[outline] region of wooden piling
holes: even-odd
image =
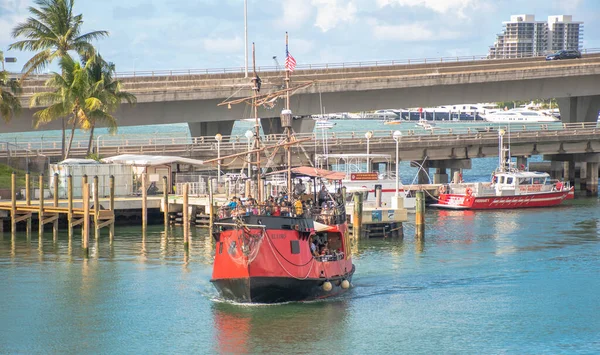
[[[146,177],[146,172],[142,173],[142,229],[145,230],[147,226],[147,196]]]
[[[209,212],[208,210],[209,216],[209,230],[212,234],[214,219],[214,196],[213,191],[212,184],[213,183],[209,184]]]
[[[189,201],[188,198],[189,190],[189,186],[186,182],[183,186],[183,223],[184,245],[184,249],[187,251],[189,248],[189,214],[188,205]],[[209,189],[212,190],[211,185],[209,185]]]
[[[44,229],[44,217],[45,219],[44,212],[44,190],[43,186],[44,182],[44,175],[40,173],[39,180],[39,208],[38,212],[39,226],[39,235],[40,239],[43,235]]]
[[[67,177],[67,187],[68,209],[67,215],[68,223],[68,235],[69,239],[71,239],[73,235],[73,186],[72,175],[69,174]]]
[[[11,232],[14,236],[16,232],[16,217],[17,219],[16,212],[16,172],[13,171],[11,175]]]
[[[416,239],[423,239],[425,234],[425,221],[424,217],[425,211],[425,199],[423,191],[416,191],[416,200],[415,227]]]
[[[87,192],[88,194],[88,199],[89,197],[89,191],[88,178],[86,174],[85,173],[82,177],[82,197],[83,199],[84,190],[86,185],[88,188]],[[81,228],[82,236],[82,244],[83,242],[84,234],[84,230],[83,225],[82,223],[82,230]],[[83,204],[82,207],[83,209]],[[82,222],[83,224],[83,221]],[[88,232],[89,234],[89,231]]]
[[[31,206],[31,188],[30,173],[29,170],[26,174],[25,178],[26,190],[26,204],[28,207]],[[28,218],[27,221],[27,225],[26,230],[27,238],[30,238],[31,234],[32,224],[32,218]]]
[[[58,173],[54,173],[53,177],[54,177],[53,199],[53,204],[55,208],[59,208],[59,175]],[[53,240],[57,242],[58,235],[59,219],[60,213],[56,212],[54,221],[53,222]]]
[[[98,240],[100,235],[99,220],[100,203],[99,202],[99,191],[98,184],[99,180],[98,176],[94,176],[93,181],[93,191],[94,221],[94,231],[95,239]]]
[[[362,228],[362,221],[363,199],[363,195],[359,192],[355,192],[353,197],[354,199],[353,222],[352,220],[353,226],[353,237],[358,240],[361,236]]]
[[[84,256],[87,257],[89,256],[89,235],[90,213],[90,207],[89,200],[90,196],[89,189],[89,185],[86,181],[83,185],[83,189],[82,193],[83,203],[84,216],[82,232],[83,242],[82,241],[83,246]]]
[[[169,220],[169,207],[168,196],[167,181],[167,177],[163,175],[163,210],[164,224],[165,230],[168,226]]]
[[[115,209],[115,203],[114,199],[115,191],[115,179],[113,175],[111,175],[109,180],[110,188],[109,204],[109,208],[113,215],[113,220],[111,224],[109,226],[109,238],[111,244],[112,242],[114,237],[114,233],[115,215],[114,217]],[[166,191],[166,187],[165,185],[165,189]]]

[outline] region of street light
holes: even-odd
[[[217,180],[220,184],[221,178],[221,169],[220,150],[220,144],[222,140],[222,135],[219,133],[218,132],[215,136],[215,140],[217,141],[217,145],[218,161],[218,176]]]
[[[370,156],[369,158],[370,150],[370,139],[372,138],[373,134],[373,132],[372,131],[368,131],[365,133],[365,137],[367,140],[367,172],[370,172],[371,167],[370,166]]]
[[[248,153],[247,157],[248,163],[248,178],[250,178],[251,174],[251,162],[250,164],[251,158],[250,154],[251,146],[251,139],[253,138],[254,134],[251,130],[247,130],[245,133],[245,137],[246,137],[248,141],[247,146]]]
[[[401,138],[402,134],[401,131],[397,130],[393,133],[393,139],[395,140],[396,144],[396,155],[395,159],[396,165],[395,163],[396,183],[396,191],[395,196],[398,197],[399,187],[399,167],[398,169],[399,161],[399,142]]]

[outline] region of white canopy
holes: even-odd
[[[117,163],[126,165],[139,166],[148,166],[163,165],[175,163],[180,163],[194,165],[203,165],[203,161],[201,160],[187,158],[175,156],[162,156],[142,155],[125,154],[111,157],[102,159],[103,162],[108,163]]]

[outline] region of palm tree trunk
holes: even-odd
[[[61,153],[64,161],[65,158],[66,160],[65,153],[66,133],[66,123],[65,118],[62,118],[62,140]]]
[[[71,130],[71,135],[69,139],[69,142],[67,147],[65,159],[68,159],[70,153],[72,142],[74,137],[74,133],[76,125],[76,115],[74,115],[73,120],[73,122]]]
[[[86,156],[89,156],[91,152],[92,148],[94,132],[95,125],[95,121],[91,123],[90,135],[88,145],[87,153]],[[98,149],[96,146],[96,150]]]

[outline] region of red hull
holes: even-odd
[[[572,198],[574,189],[572,188],[569,190],[510,196],[484,196],[478,197],[460,194],[440,194],[438,203],[431,206],[449,209],[509,209],[522,208],[545,207],[555,206],[560,204],[566,199]]]
[[[241,229],[231,228],[220,232],[216,244],[213,272],[211,280],[220,293],[225,298],[240,302],[255,302],[266,303],[309,300],[334,296],[344,291],[341,286],[343,280],[350,281],[354,270],[351,261],[346,224],[336,225],[329,233],[340,234],[340,244],[333,249],[339,249],[338,256],[330,261],[321,261],[312,256],[310,248],[310,239],[312,222],[302,218],[253,216],[249,216],[248,224],[263,224],[272,227]],[[328,280],[332,285],[332,290],[326,292],[322,286]],[[274,228],[277,224],[280,228]]]

